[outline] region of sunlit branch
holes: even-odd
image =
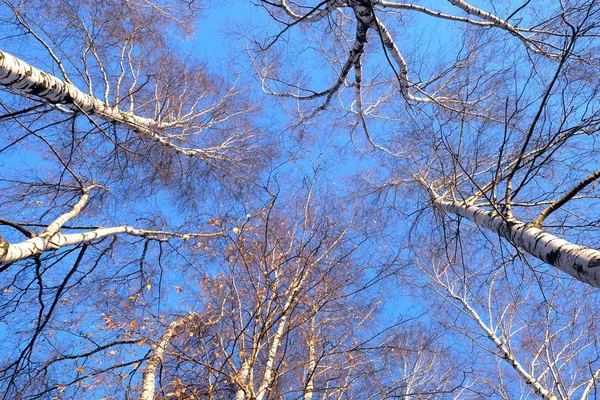
[[[443,97],[435,97],[427,93],[419,87],[411,82],[408,77],[408,66],[395,42],[393,38],[383,23],[379,18],[375,17],[370,27],[378,33],[381,39],[383,45],[390,53],[399,68],[399,72],[397,73],[401,91],[405,99],[409,101],[440,104],[444,102],[458,102],[458,101]],[[410,88],[413,88],[426,97],[419,97],[415,96],[410,92]]]
[[[196,313],[192,312],[187,316],[170,323],[158,342],[152,348],[152,355],[144,368],[142,382],[141,400],[152,400],[155,398],[156,384],[156,372],[158,368],[163,362],[167,347],[172,338],[178,334],[180,330],[193,321],[201,317]]]
[[[0,84],[42,98],[55,105],[65,105],[76,112],[81,112],[87,115],[95,115],[107,121],[124,125],[156,142],[181,154],[203,158],[212,158],[212,154],[201,148],[191,148],[180,146],[172,142],[167,135],[160,134],[160,130],[171,129],[183,121],[159,121],[128,112],[121,111],[117,106],[112,106],[91,95],[86,94],[73,85],[36,68],[21,60],[7,53],[0,50]]]
[[[439,18],[455,21],[467,23],[474,25],[487,27],[496,25],[493,22],[479,21],[463,17],[446,14],[438,11],[432,10],[422,6],[414,4],[406,3],[399,3],[390,1],[382,0],[374,0],[372,3],[375,5],[379,5],[385,8],[408,10],[420,12],[434,17]]]
[[[524,381],[530,387],[545,400],[556,400],[557,396],[542,385],[539,380],[526,370],[518,360],[508,344],[495,332],[497,331],[484,322],[477,311],[473,308],[465,298],[454,293],[452,289],[440,281],[440,284],[447,290],[450,297],[461,304],[465,313],[478,324],[485,334],[493,343],[500,353],[499,356],[511,366]]]
[[[525,37],[514,27],[511,24],[495,15],[477,8],[462,0],[447,0],[453,5],[461,9],[467,13],[476,16],[492,23],[496,26],[509,32],[522,41],[527,48],[536,53],[538,53],[551,58],[558,58],[560,54],[549,53],[541,49],[537,43]]]
[[[592,391],[596,387],[597,383],[600,379],[600,368],[599,368],[597,369],[596,369],[592,376],[587,383],[583,392],[581,395],[580,399],[583,400],[587,400],[589,397]]]
[[[552,213],[557,210],[569,201],[575,197],[578,193],[600,177],[600,169],[591,174],[574,187],[559,199],[554,202],[544,209],[538,216],[533,223],[536,227],[541,229],[543,223],[546,218]]]
[[[79,215],[89,200],[89,191],[96,186],[85,187],[78,202],[72,207],[70,211],[61,215],[54,221],[40,234],[24,241],[17,243],[10,243],[2,239],[0,243],[0,264],[5,264],[24,259],[35,257],[45,252],[59,249],[63,247],[87,243],[110,236],[114,236],[122,234],[148,238],[156,240],[167,240],[173,238],[185,240],[209,237],[221,236],[224,232],[206,233],[181,233],[157,230],[138,229],[127,225],[105,228],[99,228],[85,232],[65,234],[59,231],[66,223]]]
[[[341,7],[346,3],[342,0],[334,0],[328,1],[325,8],[316,12],[312,12],[312,14],[308,15],[307,14],[303,15],[299,14],[290,7],[287,0],[281,0],[281,6],[290,17],[297,21],[310,22],[316,22],[320,20],[328,15],[337,8]]]
[[[581,281],[600,288],[600,251],[590,248],[571,243],[552,234],[536,227],[532,224],[523,222],[515,218],[509,218],[505,215],[501,215],[494,210],[489,211],[460,201],[448,201],[437,195],[426,183],[422,183],[431,195],[433,205],[438,209],[447,213],[466,218],[481,228],[487,229],[498,234],[529,254],[557,268]]]

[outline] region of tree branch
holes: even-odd
[[[543,223],[546,218],[552,213],[557,210],[565,204],[572,199],[582,190],[590,184],[600,177],[600,169],[591,174],[582,181],[559,199],[551,204],[542,211],[538,216],[533,223],[534,226],[541,229]]]

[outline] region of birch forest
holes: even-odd
[[[0,8],[0,399],[264,400],[431,399],[600,399],[600,3],[595,0],[417,0],[405,3],[394,0],[242,0],[223,2],[208,0],[2,0]]]

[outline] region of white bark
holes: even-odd
[[[152,400],[155,398],[156,382],[156,371],[159,365],[162,364],[167,347],[171,339],[177,334],[179,330],[194,318],[198,317],[198,314],[194,313],[190,313],[190,315],[181,319],[174,321],[170,324],[158,343],[152,349],[153,353],[146,365],[143,372],[142,385],[141,400]]]
[[[438,197],[433,200],[436,207],[449,213],[465,217],[479,226],[490,230],[499,234],[527,253],[563,271],[581,281],[600,288],[600,251],[590,248],[571,243],[534,226],[515,219],[508,219],[493,211],[488,211],[479,207],[460,202],[448,202]]]
[[[480,327],[494,344],[500,353],[500,355],[517,373],[524,381],[529,386],[533,389],[536,394],[540,395],[543,400],[557,400],[557,396],[548,390],[532,375],[526,370],[516,358],[508,344],[499,337],[493,329],[486,325],[475,309],[463,298],[455,294],[448,288],[446,288],[454,299],[460,301],[468,314]]]
[[[114,122],[125,125],[157,142],[187,156],[208,156],[208,150],[180,147],[171,142],[168,137],[157,133],[162,130],[173,127],[175,123],[159,121],[137,115],[131,112],[123,112],[116,106],[112,106],[91,95],[85,93],[73,85],[34,67],[22,60],[0,50],[0,84],[16,90],[37,96],[55,105],[64,105],[76,111],[84,112],[89,115],[93,114],[104,120]]]
[[[344,5],[344,0],[335,0],[329,1],[324,9],[316,11],[316,9],[311,15],[305,14],[299,14],[291,8],[287,0],[282,0],[281,5],[285,12],[292,18],[297,21],[308,22],[315,22],[319,21],[328,15],[334,10]]]
[[[287,324],[287,314],[284,314],[281,318],[276,332],[273,336],[271,346],[269,347],[268,356],[262,381],[256,396],[256,400],[263,400],[274,379],[274,365],[277,353],[280,346],[282,337]],[[285,305],[289,307],[289,303]]]
[[[129,125],[133,128],[154,128],[158,125],[156,121],[133,114],[120,111],[117,107],[112,107],[95,97],[85,93],[73,85],[34,67],[22,60],[0,50],[0,83],[8,87],[32,94],[44,99],[53,104],[63,104],[77,111],[83,111],[89,114],[95,114],[107,120],[123,123]]]
[[[414,4],[406,3],[400,3],[384,0],[375,0],[371,2],[375,5],[380,5],[385,8],[389,8],[407,10],[415,11],[419,12],[438,18],[467,23],[479,26],[494,26],[496,23],[485,21],[478,21],[463,17],[446,14],[438,11],[432,10],[422,6]]]
[[[222,232],[214,233],[200,233],[182,234],[164,231],[137,229],[133,227],[124,225],[115,227],[101,228],[86,232],[68,234],[56,233],[53,236],[41,235],[16,244],[8,243],[5,254],[0,256],[0,264],[3,264],[37,256],[47,251],[57,250],[62,247],[87,243],[97,239],[120,234],[125,234],[135,236],[156,238],[165,237],[176,237],[184,240],[193,238],[219,236]]]
[[[310,336],[308,340],[309,357],[309,361],[307,367],[307,381],[305,385],[304,394],[303,400],[312,400],[314,392],[314,385],[317,362],[316,357],[316,338],[315,317],[313,316],[310,321]]]
[[[238,383],[240,387],[236,393],[235,400],[245,400],[246,394],[244,388],[249,386],[248,384],[247,386],[250,369],[250,363],[249,359],[245,359],[239,372],[237,377]]]
[[[80,198],[70,211],[61,215],[46,228],[40,235],[17,244],[12,244],[2,240],[2,251],[0,254],[0,264],[7,263],[31,257],[38,255],[47,250],[59,248],[60,237],[59,230],[69,221],[78,216],[89,200],[89,191],[96,186],[93,185],[83,188],[83,192]]]
[[[160,238],[179,238],[185,240],[193,238],[208,237],[222,235],[222,232],[212,233],[193,233],[183,234],[164,231],[137,229],[127,225],[97,229],[85,232],[66,234],[61,233],[60,230],[66,223],[79,215],[89,200],[89,191],[96,186],[90,186],[83,189],[83,193],[81,197],[71,210],[61,215],[54,221],[39,235],[18,243],[9,243],[0,237],[0,264],[5,264],[37,256],[47,251],[56,250],[65,246],[88,243],[96,239],[122,234],[159,239]]]
[[[96,186],[90,186],[83,189],[83,193],[81,197],[78,201],[69,212],[65,213],[60,216],[46,228],[42,235],[43,236],[52,236],[58,233],[59,230],[69,221],[78,216],[87,203],[89,199],[89,190],[93,189]]]
[[[539,45],[533,40],[522,35],[517,28],[516,28],[507,21],[502,19],[495,15],[473,6],[463,0],[447,0],[453,5],[461,9],[467,13],[478,17],[490,22],[494,25],[509,32],[520,40],[527,48],[536,53],[544,55],[553,58],[557,58],[560,54],[553,54],[542,50]]]
[[[587,400],[591,394],[593,389],[596,387],[596,383],[597,383],[600,377],[600,369],[596,369],[596,370],[593,375],[588,382],[580,398],[582,400]]]

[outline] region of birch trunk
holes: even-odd
[[[563,271],[581,281],[600,288],[600,251],[590,248],[571,243],[539,228],[513,218],[509,219],[493,211],[488,211],[479,207],[459,202],[447,202],[438,197],[433,200],[436,207],[449,213],[464,217],[481,227],[495,232],[529,254]]]
[[[307,368],[307,381],[305,385],[304,394],[303,400],[312,400],[314,391],[314,381],[316,370],[316,338],[315,317],[313,316],[310,321],[310,336],[308,344],[309,352],[309,360]]]
[[[281,344],[281,340],[287,323],[287,314],[284,314],[281,318],[277,329],[272,339],[272,342],[268,352],[268,356],[262,381],[256,396],[256,400],[263,400],[269,389],[274,379],[274,365],[278,350]]]
[[[191,156],[200,156],[205,155],[205,151],[200,149],[183,148],[171,143],[167,137],[157,133],[157,131],[173,127],[174,123],[168,123],[140,116],[130,112],[121,111],[117,106],[112,106],[91,95],[85,93],[72,84],[36,68],[22,60],[0,50],[0,84],[13,89],[37,96],[55,105],[64,105],[75,111],[83,112],[89,115],[93,114],[105,120],[122,124],[180,153]]]
[[[245,400],[246,396],[244,386],[247,386],[250,369],[250,363],[248,359],[244,360],[244,361],[242,366],[237,377],[240,386],[235,395],[235,400]]]
[[[91,231],[79,233],[68,234],[56,233],[50,236],[43,234],[16,244],[4,242],[4,252],[0,254],[0,264],[4,264],[38,256],[44,252],[49,251],[56,250],[62,247],[87,243],[97,239],[122,234],[166,240],[165,237],[176,237],[184,240],[192,238],[218,236],[223,233],[201,233],[181,234],[169,232],[138,229],[128,226],[116,226],[118,227],[101,228]]]
[[[65,246],[88,243],[96,239],[122,234],[158,239],[171,238],[179,238],[185,240],[193,238],[208,237],[222,235],[222,232],[212,233],[191,233],[185,234],[163,231],[137,229],[127,225],[104,228],[100,228],[87,232],[64,234],[59,231],[65,224],[79,215],[89,200],[89,191],[96,186],[92,185],[84,188],[81,197],[71,210],[61,215],[54,221],[39,235],[16,244],[6,242],[0,235],[0,265],[38,256],[47,251],[56,250]]]
[[[91,114],[95,114],[107,120],[123,123],[135,128],[152,128],[158,125],[156,121],[133,114],[120,111],[117,107],[113,107],[96,98],[85,93],[73,85],[34,67],[22,60],[0,50],[0,83],[8,87],[22,91],[39,97],[53,104],[63,104],[76,111],[81,111]]]
[[[190,316],[174,321],[170,324],[158,343],[153,348],[153,352],[144,369],[142,381],[142,390],[140,398],[142,400],[152,400],[155,398],[156,384],[156,371],[159,365],[162,364],[167,347],[171,339],[177,334],[179,330],[193,318],[197,317],[197,314],[193,313]]]

